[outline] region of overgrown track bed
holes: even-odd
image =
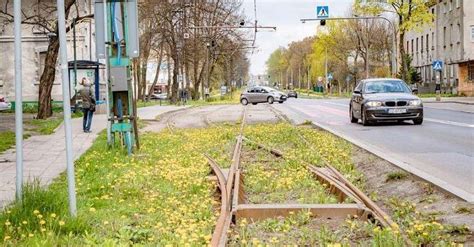
[[[334,243],[345,245],[401,246],[425,244],[450,245],[453,240],[462,238],[467,232],[458,234],[448,230],[434,218],[419,217],[419,212],[411,212],[408,207],[405,215],[395,215],[393,222],[388,214],[365,194],[365,178],[355,167],[352,161],[352,146],[326,132],[304,127],[295,127],[288,124],[267,125],[266,124],[246,126],[242,156],[233,183],[231,212],[234,218],[227,244],[233,246],[266,244],[277,245],[289,244],[308,245],[323,245]],[[317,196],[312,198],[305,201],[305,195]],[[307,181],[307,174],[311,174],[311,179]],[[407,217],[412,217],[413,221],[406,221]],[[322,189],[323,193],[315,193]],[[330,202],[325,205],[320,202]]]

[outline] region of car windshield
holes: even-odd
[[[364,93],[370,94],[375,93],[409,93],[410,91],[404,82],[397,80],[382,80],[380,81],[370,81],[365,83],[364,88]]]

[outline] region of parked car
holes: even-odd
[[[0,95],[0,111],[8,110],[11,109],[11,103],[8,102],[5,98],[5,97]]]
[[[405,120],[412,120],[415,125],[421,125],[423,121],[423,105],[421,99],[413,94],[413,92],[404,81],[397,79],[370,79],[362,80],[356,87],[351,98],[349,111],[350,121],[356,124],[360,118],[363,125],[369,125],[378,121],[396,120],[402,122]]]
[[[150,99],[155,100],[164,100],[168,99],[168,97],[167,93],[162,93],[160,94],[152,94],[150,98]]]
[[[289,93],[287,95],[289,99],[291,97],[298,98],[298,95],[296,91],[295,90],[291,90],[287,92]]]
[[[272,88],[268,87],[258,86],[254,86],[256,87],[251,87],[246,89],[241,95],[240,98],[240,102],[244,105],[248,105],[246,104],[251,103],[255,105],[259,103],[263,103],[268,102],[266,103],[272,104],[276,101],[280,103],[282,103],[287,100],[287,96],[284,93]]]

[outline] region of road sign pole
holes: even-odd
[[[65,14],[64,0],[57,0],[58,29],[59,33],[60,51],[60,59],[62,79],[63,106],[64,122],[66,141],[66,150],[67,172],[68,189],[69,209],[70,215],[74,217],[77,215],[75,186],[74,169],[73,159],[72,142],[71,112],[70,103],[70,92],[68,84],[68,72],[67,49]]]
[[[15,64],[15,130],[16,152],[16,199],[21,201],[22,197],[23,175],[23,150],[22,146],[23,142],[23,111],[22,104],[23,106],[22,93],[22,56],[21,43],[22,45],[21,36],[21,0],[14,0],[14,42]]]

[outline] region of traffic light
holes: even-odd
[[[320,20],[320,24],[321,26],[325,26],[326,24],[326,20]]]

